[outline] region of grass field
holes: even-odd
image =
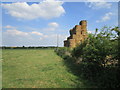
[[[24,50],[16,49],[11,50],[9,49],[5,49],[7,50],[3,50],[3,61],[2,65],[3,71],[3,88],[74,88],[78,87],[85,88],[91,87],[89,84],[81,79],[82,80],[78,80],[78,77],[74,75],[70,72],[68,72],[68,70],[63,61],[59,56],[57,56],[53,49],[48,49],[28,50],[22,49]]]

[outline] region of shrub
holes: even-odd
[[[117,44],[116,36],[117,38],[116,34],[115,34],[112,32],[110,27],[103,27],[105,28],[101,28],[103,29],[97,34],[98,29],[97,28],[95,34],[90,34],[88,35],[88,39],[87,39],[83,42],[77,47],[73,50],[72,55],[74,57],[78,58],[82,58],[84,62],[92,62],[98,64],[102,66],[103,64],[104,68],[107,62],[106,60],[105,62],[105,58],[108,56],[112,55],[112,57],[113,57],[117,50],[117,49],[116,45],[117,46],[116,42]]]
[[[78,46],[72,50],[72,56],[79,60],[79,58],[82,58],[82,60],[80,64],[79,63],[79,68],[81,72],[81,75],[85,78],[94,82],[97,82],[98,86],[103,87],[118,87],[120,86],[119,81],[120,80],[115,78],[119,78],[119,76],[120,74],[118,73],[120,69],[118,69],[119,67],[115,67],[111,65],[113,64],[108,65],[108,62],[112,60],[112,61],[117,62],[117,60],[119,61],[118,47],[120,46],[118,44],[119,42],[117,33],[113,32],[111,27],[105,27],[107,26],[103,27],[99,33],[97,28],[95,34],[89,34],[87,39]],[[109,57],[111,58],[106,58]],[[118,77],[115,76],[117,75]],[[120,64],[118,65],[119,66]]]
[[[95,34],[89,34],[87,39],[75,48],[72,50],[71,50],[68,48],[58,48],[55,50],[57,54],[66,60],[65,63],[68,62],[68,64],[70,64],[69,68],[72,69],[72,71],[76,71],[79,72],[79,76],[81,76],[88,80],[89,80],[95,83],[98,87],[102,87],[102,88],[106,87],[117,88],[115,87],[120,87],[119,79],[120,73],[119,74],[120,68],[119,70],[120,64],[120,55],[119,57],[120,51],[117,49],[120,49],[120,45],[119,47],[120,42],[120,40],[119,42],[120,37],[118,37],[120,34],[120,33],[117,27],[116,27],[112,29],[111,27],[105,27],[107,26],[103,27],[99,33],[97,28]],[[119,67],[117,67],[110,62],[111,61],[117,62],[118,66]],[[81,58],[80,63],[75,64],[75,62],[79,61]],[[70,66],[72,65],[77,68],[73,68]],[[69,55],[69,54],[73,56],[71,58]],[[76,70],[73,69],[78,69]],[[108,64],[109,62],[109,66]],[[74,63],[72,64],[71,63]]]
[[[65,47],[60,47],[58,48],[57,48],[54,50],[57,54],[58,55],[62,57],[63,58],[67,56],[65,55],[70,55],[71,53],[70,54],[71,50],[72,49]]]

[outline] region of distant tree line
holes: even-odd
[[[23,46],[11,47],[5,46],[1,46],[3,47],[0,47],[2,49],[47,49],[52,48],[50,49],[54,48],[57,48],[57,46],[28,46],[30,47]]]

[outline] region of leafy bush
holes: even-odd
[[[80,66],[80,68],[82,75],[83,76],[87,79],[98,83],[98,86],[107,87],[119,87],[120,84],[118,83],[119,81],[116,76],[118,74],[119,76],[117,69],[119,67],[114,67],[111,63],[108,67],[108,62],[110,63],[111,60],[115,61],[113,62],[117,62],[118,59],[119,61],[118,49],[119,45],[118,44],[118,34],[111,30],[114,30],[110,27],[105,27],[107,26],[103,27],[99,33],[97,28],[95,34],[89,34],[87,39],[78,46],[72,51],[72,56],[76,58],[79,60],[78,58],[82,58],[82,61],[79,66]],[[107,58],[108,57],[110,58]]]
[[[57,54],[58,55],[62,57],[63,58],[67,56],[65,55],[70,55],[71,53],[70,54],[71,50],[72,49],[65,47],[60,47],[58,48],[57,48],[54,50]]]
[[[67,48],[60,48],[56,49],[56,53],[60,56],[65,59],[67,59],[65,62],[65,64],[67,60],[68,64],[74,63],[72,65],[78,69],[77,72],[79,72],[79,76],[80,76],[95,83],[98,87],[110,87],[114,88],[116,87],[120,87],[119,77],[120,75],[119,70],[120,72],[120,55],[119,57],[120,51],[120,39],[119,34],[120,36],[120,30],[119,32],[118,27],[113,28],[104,26],[100,31],[99,33],[97,28],[94,34],[88,34],[88,38],[83,42],[72,50],[71,50]],[[74,70],[71,66],[68,68],[73,69],[72,71],[74,71]],[[115,63],[114,65],[111,63],[112,61]],[[75,63],[75,62],[80,62],[76,64]],[[70,55],[72,55],[72,57],[68,56]],[[68,55],[67,53],[69,52],[70,53]],[[115,65],[116,64],[118,65]]]
[[[112,57],[114,57],[116,52],[117,52],[117,39],[116,41],[117,36],[116,33],[114,33],[112,32],[110,27],[104,27],[103,29],[102,27],[101,33],[100,31],[97,35],[98,30],[97,28],[95,34],[90,34],[88,35],[88,39],[87,39],[83,42],[77,47],[74,49],[72,53],[73,57],[80,58],[82,58],[84,62],[89,62],[87,63],[91,62],[101,65],[101,66],[104,65],[104,68],[107,62],[106,60],[105,62],[106,57],[112,55]]]

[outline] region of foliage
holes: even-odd
[[[71,51],[71,49],[66,47],[59,47],[61,48],[57,48],[54,50],[57,54],[58,55],[62,57],[63,58],[67,56],[65,55],[70,55]]]
[[[120,46],[120,39],[119,34],[120,36],[120,30],[119,32],[118,27],[113,27],[115,28],[105,26],[100,30],[96,29],[95,33],[93,34],[88,34],[88,38],[83,42],[72,50],[71,53],[72,57],[70,56],[64,59],[71,59],[66,61],[73,63],[73,66],[76,67],[79,73],[78,77],[79,76],[82,77],[93,82],[95,82],[96,86],[101,87],[111,87],[113,88],[120,87],[119,79],[120,73],[119,75],[120,68],[119,70],[120,65]],[[73,59],[75,59],[75,62],[73,62]],[[80,62],[78,63],[76,65],[76,62]],[[63,53],[64,55],[65,57],[65,53]],[[72,69],[71,67],[68,68]],[[62,52],[61,55],[62,57]],[[74,71],[76,70],[71,70]],[[65,52],[64,50],[63,52]],[[119,67],[117,67],[118,65]]]
[[[119,48],[118,41],[118,33],[117,33],[110,27],[106,27],[106,26],[102,28],[100,32],[99,33],[97,28],[95,34],[89,34],[88,38],[81,44],[73,50],[72,55],[77,58],[82,58],[82,61],[80,65],[83,64],[84,64],[82,68],[83,69],[82,72],[86,78],[93,81],[97,79],[102,82],[100,83],[97,81],[101,86],[106,87],[119,87],[119,80],[116,79],[116,71],[117,73],[115,65],[118,64],[119,57],[118,52],[118,46]],[[114,61],[114,65],[112,65],[111,61]],[[114,80],[114,82],[109,81],[111,80]],[[102,79],[106,78],[105,79],[105,80]],[[107,74],[109,73],[110,75]],[[110,69],[107,69],[108,68]]]
[[[115,58],[115,55],[117,51],[117,46],[118,44],[116,39],[117,37],[116,33],[114,33],[111,31],[111,27],[105,27],[107,26],[103,27],[99,33],[98,34],[98,30],[97,28],[95,34],[90,34],[88,35],[88,39],[84,40],[86,41],[84,42],[77,47],[73,50],[72,55],[77,58],[81,57],[82,58],[84,62],[89,62],[87,63],[91,62],[99,64],[100,66],[104,65],[104,68],[107,63],[109,61],[105,59],[107,58],[105,57],[110,56],[112,55],[111,60],[114,56]]]

